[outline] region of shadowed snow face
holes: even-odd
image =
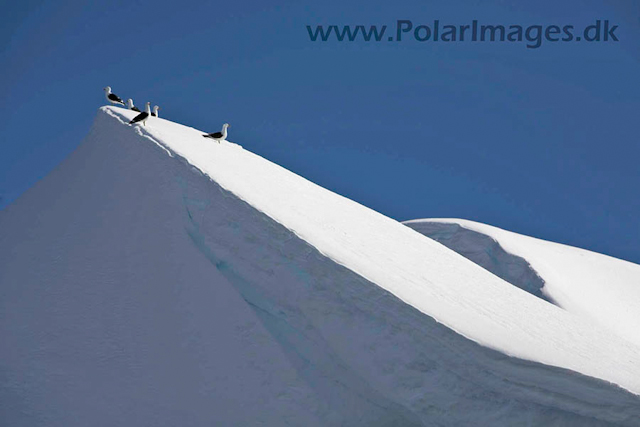
[[[502,279],[535,296],[551,303],[555,304],[549,296],[544,293],[544,281],[524,258],[506,252],[499,243],[490,237],[478,232],[464,228],[457,224],[452,223],[432,222],[425,221],[407,223],[406,225],[424,235],[440,243],[484,268]]]

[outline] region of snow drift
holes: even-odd
[[[409,221],[405,224],[417,231],[434,239],[513,284],[535,295],[549,300],[571,312],[591,319],[631,342],[640,346],[640,265],[581,249],[530,237],[471,221],[456,219],[426,219]]]
[[[447,248],[393,220],[320,187],[231,143],[215,144],[194,129],[154,117],[143,128],[124,125],[135,113],[114,107],[102,107],[86,140],[62,165],[0,214],[0,418],[12,426],[157,425],[513,425],[531,423],[549,425],[637,425],[640,421],[640,351],[637,345],[612,334],[598,323],[562,309],[517,288]]]

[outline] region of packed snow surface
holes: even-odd
[[[522,235],[484,224],[460,219],[424,219],[405,222],[411,227],[416,228],[430,224],[456,224],[464,229],[474,231],[490,237],[509,253],[524,258],[545,283],[541,292],[567,311],[589,318],[622,337],[640,346],[640,265],[586,250]]]
[[[234,144],[203,139],[201,131],[158,118],[151,118],[144,127],[125,124],[137,113],[114,107],[103,107],[83,144],[53,172],[0,214],[0,419],[12,426],[211,425],[580,425],[640,425],[640,350],[634,343],[617,336],[596,321],[555,306],[516,287],[447,248],[400,223],[316,185]]]

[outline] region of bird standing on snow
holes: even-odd
[[[151,115],[150,108],[150,102],[146,102],[146,111],[142,112],[132,119],[129,123],[129,124],[133,124],[142,122],[143,125],[145,125],[146,121],[149,117]]]
[[[106,99],[111,103],[120,105],[125,106],[124,101],[119,97],[111,92],[111,88],[112,87],[108,86],[104,88],[105,92]]]
[[[140,111],[134,104],[132,99],[128,99],[127,104],[128,104],[128,108],[133,111],[140,112]]]
[[[151,112],[151,115],[155,117],[159,117],[159,113],[158,112],[160,109],[160,107],[156,105],[155,105],[153,109],[153,112]]]
[[[220,141],[226,140],[227,136],[227,128],[231,126],[227,123],[225,123],[222,128],[222,132],[217,132],[203,135],[203,137],[213,139],[220,143]]]

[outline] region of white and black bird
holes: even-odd
[[[127,102],[128,105],[127,105],[129,109],[133,111],[140,112],[140,111],[134,104],[132,99],[130,97]]]
[[[157,105],[156,104],[153,108],[153,112],[152,110],[151,115],[155,117],[159,117],[159,113],[160,107]]]
[[[108,86],[104,88],[106,99],[111,103],[120,105],[125,106],[125,104],[123,100],[119,97],[111,92],[111,88],[112,87]]]
[[[218,142],[226,140],[227,136],[227,129],[231,126],[227,123],[225,123],[222,128],[222,132],[217,132],[203,135],[203,137],[208,138],[214,139]]]
[[[144,125],[151,114],[150,109],[150,102],[146,102],[146,108],[144,112],[142,112],[132,119],[129,123],[130,124],[140,123],[140,122]]]

